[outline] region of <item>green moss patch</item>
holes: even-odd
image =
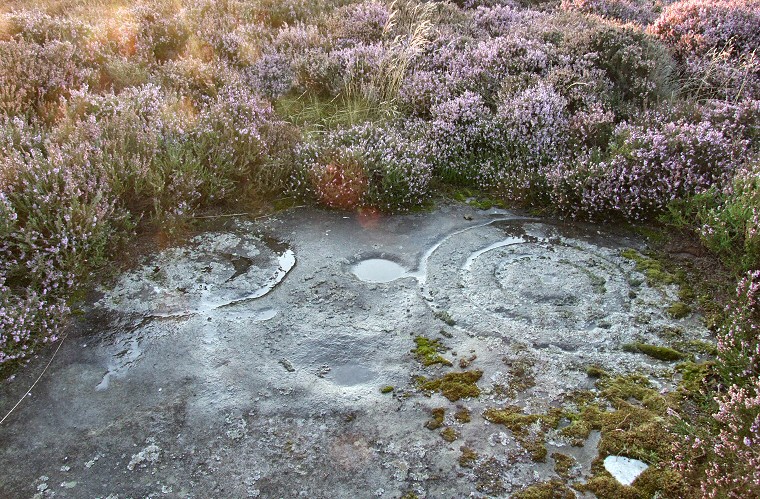
[[[717,377],[716,363],[713,361],[699,363],[689,362],[682,363],[676,366],[676,371],[681,372],[682,378],[679,387],[685,394],[690,394],[702,391],[706,388],[711,378]]]
[[[553,481],[538,483],[521,490],[511,496],[514,499],[573,499],[577,497],[575,493],[561,481],[553,480]]]
[[[643,499],[642,494],[634,488],[620,484],[615,478],[608,474],[591,477],[585,484],[574,484],[574,488],[579,491],[593,493],[599,499]]]
[[[460,449],[461,454],[458,461],[460,466],[469,468],[473,467],[479,456],[474,450],[463,445]]]
[[[551,453],[551,457],[555,463],[554,468],[555,472],[561,477],[565,479],[570,479],[570,469],[577,463],[573,457],[560,453]]]
[[[670,316],[675,319],[679,319],[683,318],[687,316],[691,313],[691,308],[684,303],[679,301],[674,303],[668,307],[667,311]]]
[[[436,311],[435,313],[434,311],[434,316],[445,323],[449,326],[453,326],[456,325],[456,322],[449,313],[450,312],[444,311]]]
[[[417,346],[411,350],[419,362],[426,366],[437,364],[440,364],[446,366],[453,366],[452,362],[440,355],[440,352],[446,351],[448,349],[438,340],[432,340],[423,336],[419,336],[414,339]]]
[[[673,437],[668,433],[665,419],[669,403],[657,390],[653,389],[647,379],[636,374],[623,377],[601,379],[596,385],[600,390],[598,400],[585,404],[576,413],[565,413],[565,417],[571,420],[571,424],[562,430],[563,434],[572,439],[574,445],[583,445],[592,430],[597,430],[601,432],[599,447],[600,455],[623,455],[652,463],[658,462],[661,457],[669,454]],[[612,405],[615,410],[607,410],[608,403]]]
[[[492,423],[504,425],[510,430],[522,447],[528,451],[534,461],[545,461],[547,450],[545,444],[545,432],[558,426],[561,413],[558,409],[547,414],[524,414],[521,408],[514,406],[508,406],[502,409],[489,408],[484,413],[484,418]]]
[[[478,397],[481,393],[476,383],[481,379],[483,372],[478,370],[453,373],[449,373],[437,378],[429,380],[423,377],[418,379],[418,385],[420,389],[433,392],[439,392],[448,399],[453,402],[465,397]]]
[[[632,249],[627,249],[621,252],[621,256],[635,262],[636,266],[636,270],[640,272],[646,276],[648,285],[655,287],[677,283],[677,277],[664,269],[661,262],[643,255]]]
[[[444,422],[445,410],[444,408],[434,408],[431,412],[432,416],[430,420],[425,423],[425,427],[431,430],[435,430],[442,427]]]
[[[461,408],[455,413],[454,418],[457,421],[461,423],[469,423],[471,420],[471,416],[470,411],[465,408]]]
[[[586,368],[586,374],[593,378],[600,378],[604,377],[608,375],[606,371],[600,367],[596,365],[591,365]]]
[[[389,386],[384,386],[380,388],[380,392],[384,394],[390,393],[393,392],[394,388],[393,386],[387,385]]]
[[[448,442],[452,442],[458,439],[459,435],[458,434],[453,428],[449,427],[448,427],[441,431],[441,436],[444,440]]]
[[[684,359],[686,356],[685,354],[669,347],[659,346],[638,342],[624,345],[623,349],[630,352],[639,352],[656,359],[666,361],[676,361]]]

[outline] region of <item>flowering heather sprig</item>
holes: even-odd
[[[431,110],[432,118],[430,122],[426,139],[429,143],[429,149],[438,175],[448,182],[470,184],[475,182],[482,162],[492,155],[495,148],[500,149],[500,136],[493,114],[487,107],[482,97],[475,93],[467,91],[460,96],[435,104]]]
[[[366,1],[333,10],[330,18],[332,31],[339,44],[348,43],[356,43],[373,44],[381,40],[391,19],[391,12],[386,4],[374,1]]]
[[[92,35],[92,29],[89,24],[75,19],[59,16],[52,16],[40,10],[18,10],[7,13],[6,18],[8,25],[8,33],[15,38],[36,43],[42,45],[51,41],[67,41],[75,44],[84,41],[87,36]]]
[[[594,165],[583,198],[583,209],[591,213],[616,212],[629,219],[643,219],[660,211],[671,201],[684,198],[705,191],[711,187],[727,185],[748,145],[747,141],[737,140],[726,136],[707,121],[697,123],[673,122],[650,128],[624,123],[617,127],[609,160]]]
[[[57,106],[60,98],[68,96],[71,91],[82,87],[93,78],[93,71],[83,65],[76,47],[68,42],[53,41],[41,46],[35,43],[23,41],[0,41],[0,107],[0,112],[9,115],[22,115],[34,110],[45,118],[49,118],[46,106]]]
[[[712,433],[706,432],[686,437],[682,443],[676,445],[674,467],[683,473],[699,479],[702,496],[707,498],[726,497],[757,497],[760,493],[760,270],[754,270],[747,273],[737,284],[735,300],[728,310],[728,321],[719,332],[718,354],[719,366],[727,389],[715,397],[718,408],[713,417],[718,424]],[[699,476],[703,466],[704,474]]]
[[[262,95],[274,100],[288,93],[295,86],[297,76],[290,59],[281,53],[274,51],[267,51],[250,67],[246,69],[245,73],[246,79],[250,86]]]
[[[168,1],[142,3],[132,8],[131,12],[138,24],[138,30],[136,42],[136,47],[139,53],[150,60],[162,62],[175,58],[181,54],[190,36],[190,30],[182,13],[176,11],[172,3]]]
[[[633,22],[643,25],[651,24],[657,17],[659,13],[659,7],[661,3],[659,0],[563,0],[561,6],[565,10],[574,10],[589,14],[594,14],[599,16],[624,22]]]
[[[491,36],[503,36],[511,34],[517,31],[523,31],[531,24],[545,20],[550,14],[534,10],[520,8],[517,4],[509,3],[504,3],[491,6],[478,6],[472,14],[476,27]]]
[[[427,160],[428,153],[423,142],[416,138],[416,133],[409,128],[381,127],[371,123],[366,123],[328,133],[315,142],[306,143],[299,148],[297,154],[300,173],[300,189],[309,193],[328,206],[347,209],[362,205],[387,210],[404,209],[422,204],[430,194],[428,184],[432,176],[432,167]]]
[[[730,47],[736,57],[756,50],[760,45],[760,0],[680,0],[665,7],[661,15],[651,27],[651,32],[673,47],[678,54],[684,57],[690,54],[704,55],[714,48],[720,50]]]

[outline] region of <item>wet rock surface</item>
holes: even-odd
[[[147,257],[144,264],[122,276],[80,319],[39,384],[0,428],[0,494],[4,497],[194,497],[398,497],[411,492],[421,497],[506,496],[531,483],[558,478],[553,457],[535,463],[523,444],[526,438],[542,439],[549,452],[571,457],[571,475],[582,482],[597,455],[598,432],[592,432],[583,447],[573,447],[558,429],[528,428],[519,439],[506,427],[488,422],[483,415],[488,407],[516,406],[529,415],[560,406],[568,393],[595,387],[585,369],[592,364],[612,373],[644,372],[658,388],[669,389],[672,364],[622,349],[628,342],[656,342],[662,328],[679,327],[692,339],[710,339],[696,316],[672,320],[665,311],[677,291],[674,286],[651,289],[620,249],[643,247],[641,240],[611,228],[558,224],[497,210],[475,211],[463,206],[443,206],[432,213],[384,217],[298,209],[261,220],[225,222],[181,246]],[[419,376],[434,380],[452,372],[482,371],[476,384],[480,397],[446,398],[446,390],[420,390]],[[11,408],[45,366],[42,359],[1,388],[3,414]],[[434,338],[433,352],[447,361],[424,365],[412,351],[417,337]]]

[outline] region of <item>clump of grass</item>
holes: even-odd
[[[439,364],[445,366],[453,366],[452,362],[440,355],[440,352],[447,350],[447,348],[441,344],[440,340],[434,340],[421,336],[415,337],[416,348],[411,350],[419,362],[426,366],[430,366],[435,364]]]
[[[674,361],[681,360],[687,356],[685,354],[669,347],[659,346],[638,342],[634,343],[630,343],[623,346],[624,351],[642,353],[657,360],[670,361]]]
[[[380,392],[384,394],[390,393],[393,392],[394,388],[393,386],[388,385],[380,388]]]
[[[438,378],[428,380],[423,377],[418,380],[418,385],[423,391],[439,392],[448,399],[453,402],[457,401],[463,398],[471,397],[475,398],[479,396],[481,392],[476,383],[482,376],[483,372],[478,370],[453,373],[448,373]]]

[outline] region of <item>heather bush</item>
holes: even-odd
[[[153,74],[154,83],[167,90],[174,91],[179,94],[191,98],[193,102],[200,103],[209,98],[215,97],[218,89],[236,79],[234,74],[222,64],[208,63],[194,57],[184,57],[182,58],[168,61],[160,66]]]
[[[344,43],[358,43],[371,44],[379,42],[390,27],[391,17],[391,12],[386,4],[374,1],[364,1],[364,2],[352,4],[336,9],[331,13],[329,21],[331,31],[339,44]]]
[[[330,10],[331,3],[326,0],[260,0],[251,6],[251,11],[248,16],[256,21],[275,28],[280,28],[287,25],[293,25],[316,19],[323,13]]]
[[[299,23],[292,26],[286,25],[279,29],[272,37],[271,44],[272,50],[285,56],[292,59],[308,54],[311,50],[318,49],[327,49],[332,46],[332,41],[314,25],[308,25]]]
[[[241,3],[233,1],[218,1],[204,0],[193,3],[187,14],[187,23],[192,36],[188,41],[194,44],[198,44],[209,52],[209,59],[216,57],[228,60],[235,60],[241,48],[245,44],[245,40],[241,35],[239,29],[244,22],[241,18],[243,14]],[[205,51],[195,48],[195,52],[203,53]]]
[[[499,103],[497,113],[499,122],[509,140],[520,148],[520,160],[532,165],[540,165],[558,160],[566,148],[569,128],[569,117],[567,111],[568,101],[550,85],[541,83],[516,94]]]
[[[296,72],[293,67],[292,61],[284,55],[275,51],[266,51],[245,73],[246,80],[251,87],[255,89],[262,95],[272,99],[276,99],[289,93],[294,87],[296,83]]]
[[[760,271],[754,270],[746,273],[738,282],[734,300],[727,312],[726,322],[719,332],[718,351],[719,366],[725,388],[714,396],[718,408],[712,416],[712,424],[696,426],[682,424],[689,432],[676,447],[674,466],[696,484],[702,497],[756,497],[760,491],[760,453],[757,446],[760,441],[760,352]]]
[[[272,106],[245,86],[231,85],[220,90],[216,98],[210,101],[199,113],[197,126],[193,133],[193,139],[197,141],[202,161],[210,173],[207,180],[211,183],[205,187],[207,202],[211,203],[223,200],[235,192],[243,192],[247,190],[268,191],[283,187],[290,172],[276,161],[276,156],[290,147],[289,138],[285,124],[275,114]]]
[[[0,41],[0,60],[4,61],[0,67],[0,112],[12,116],[33,113],[49,119],[54,119],[58,111],[59,99],[68,95],[71,90],[81,88],[92,79],[92,71],[83,65],[79,53],[71,43],[54,41],[44,45],[23,41]]]
[[[89,269],[107,258],[107,251],[115,242],[114,234],[126,228],[126,216],[118,207],[109,183],[103,154],[94,141],[84,140],[73,143],[58,143],[37,126],[31,126],[19,119],[3,121],[0,130],[0,277],[0,362],[22,359],[31,353],[38,342],[55,341],[59,325],[68,310],[65,300],[80,280],[88,275]]]
[[[678,122],[669,122],[647,128],[640,125],[622,123],[615,130],[607,159],[591,166],[583,197],[583,209],[596,213],[604,212],[617,213],[629,219],[643,219],[660,213],[671,201],[703,192],[714,186],[727,185],[748,144],[744,141],[728,137],[708,122],[703,121],[698,123]]]
[[[543,21],[549,15],[538,11],[522,9],[515,4],[508,3],[500,4],[489,6],[478,6],[472,15],[476,28],[482,31],[493,37],[508,35],[517,31],[524,31],[530,24]]]
[[[570,10],[576,10],[583,13],[599,15],[599,16],[624,22],[632,22],[644,25],[652,23],[658,16],[662,2],[659,0],[562,0],[562,8]]]
[[[299,149],[298,158],[302,181],[302,186],[320,202],[330,207],[346,209],[361,206],[369,206],[385,210],[399,210],[421,205],[430,196],[428,184],[431,180],[432,170],[425,147],[425,142],[419,139],[416,132],[391,126],[381,127],[371,123],[367,123],[330,132],[313,143],[306,143]]]
[[[523,79],[533,74],[544,74],[553,63],[553,46],[538,40],[511,35],[487,39],[470,45],[467,50],[459,52],[447,76],[459,91],[464,90],[479,93],[491,106],[496,102],[498,93],[506,81],[510,81],[515,76]]]
[[[418,117],[429,118],[432,110],[433,106],[452,97],[450,90],[447,85],[447,80],[446,75],[439,71],[419,70],[414,70],[400,83],[398,103],[404,111],[410,115]]]
[[[51,41],[69,42],[75,44],[82,41],[88,36],[92,35],[92,30],[90,25],[79,20],[58,16],[52,16],[39,10],[20,10],[11,12],[6,15],[7,33],[14,38],[42,45]]]
[[[619,114],[631,112],[628,108],[671,98],[677,90],[676,82],[675,63],[661,44],[651,36],[632,26],[622,26],[600,23],[580,32],[567,43],[567,47],[577,58],[584,54],[592,61],[595,67],[604,71],[608,79],[612,82],[615,99],[610,104],[620,109]]]
[[[493,112],[486,106],[482,97],[475,93],[467,91],[460,96],[438,103],[431,108],[432,117],[428,126],[427,139],[436,174],[449,183],[468,185],[476,183],[483,162],[494,156],[501,156],[500,151],[506,146],[500,143],[500,138]]]
[[[64,319],[70,310],[63,300],[40,296],[38,292],[32,289],[13,289],[6,285],[4,273],[0,272],[0,364],[11,361],[18,361],[29,357],[34,351],[35,344],[54,342],[58,339],[58,333]],[[0,214],[6,215],[5,211],[0,207]]]
[[[121,55],[115,55],[106,58],[102,64],[100,80],[98,83],[97,88],[105,90],[111,90],[117,92],[129,87],[139,86],[148,83],[151,76],[147,65],[144,61],[132,59]]]
[[[722,200],[716,206],[701,210],[698,215],[699,233],[703,241],[708,248],[721,257],[732,267],[747,269],[760,268],[760,164],[756,159],[754,163],[739,169],[734,177],[729,194],[719,196]]]
[[[186,127],[193,125],[193,116],[172,111],[181,104],[175,95],[165,92],[157,85],[150,84],[139,87],[128,88],[118,94],[111,93],[95,95],[85,91],[74,93],[68,104],[69,116],[56,130],[57,140],[63,142],[91,141],[104,155],[103,167],[107,172],[109,185],[120,204],[136,217],[146,214],[155,215],[153,195],[157,192],[150,181],[156,158],[160,155],[164,143],[176,140],[186,133]]]
[[[150,59],[154,59],[159,62],[163,62],[178,57],[183,51],[190,36],[190,32],[186,20],[181,12],[178,12],[172,2],[165,0],[156,2],[142,3],[132,8],[132,14],[136,20],[138,29],[136,43],[137,51]]]
[[[651,32],[672,47],[679,56],[685,57],[691,54],[704,55],[711,50],[728,48],[735,57],[754,52],[760,44],[760,2],[756,0],[681,0],[665,7],[661,15],[651,27]]]

